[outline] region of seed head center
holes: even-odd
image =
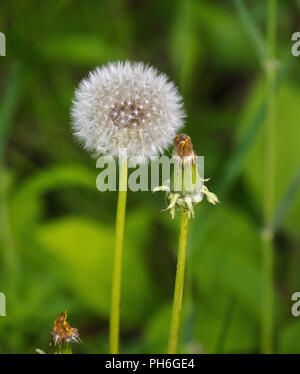
[[[140,102],[136,100],[132,100],[128,99],[120,102],[116,102],[110,112],[109,116],[115,126],[119,127],[123,127],[132,128],[141,126],[146,121],[146,115],[144,105]]]

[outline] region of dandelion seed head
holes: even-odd
[[[75,93],[72,110],[72,125],[75,135],[87,150],[91,151],[97,156],[101,154],[118,157],[120,150],[126,149],[128,157],[138,157],[144,160],[162,153],[171,143],[176,133],[183,125],[184,114],[182,100],[175,85],[164,74],[160,73],[155,69],[142,63],[118,62],[97,68],[91,72],[87,78],[83,79]]]

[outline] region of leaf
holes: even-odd
[[[299,193],[300,181],[300,165],[286,192],[278,206],[275,212],[273,220],[271,224],[271,228],[275,231],[279,228],[282,221],[286,215],[294,201],[295,197]]]
[[[279,342],[278,353],[281,354],[299,354],[300,352],[299,340],[300,332],[300,321],[294,320],[296,321],[290,322],[286,326],[282,328],[279,338]]]
[[[201,36],[201,44],[205,43],[207,52],[210,53],[214,64],[220,64],[223,70],[225,68],[234,69],[235,66],[239,69],[243,66],[253,66],[255,63],[254,55],[249,47],[249,43],[244,43],[247,37],[245,32],[234,12],[229,8],[220,4],[215,4],[211,2],[205,2],[194,2],[194,7],[193,9],[195,22],[197,22]]]
[[[107,318],[109,313],[112,271],[112,265],[114,249],[114,228],[99,222],[94,222],[78,217],[66,217],[41,226],[36,233],[41,244],[57,259],[53,270],[63,277],[77,296],[85,305],[103,318]],[[155,304],[154,291],[150,282],[148,270],[144,263],[143,249],[147,241],[150,219],[151,215],[140,210],[130,214],[127,219],[123,263],[121,317],[126,325],[142,322],[152,311]]]
[[[194,7],[194,3],[189,0],[181,0],[176,2],[176,12],[170,34],[170,52],[171,60],[174,64],[177,73],[179,78],[180,87],[183,92],[186,93],[190,83],[192,80],[191,76],[197,60],[202,51],[199,45],[195,28]]]
[[[300,114],[300,109],[298,104],[300,99],[300,90],[291,83],[287,81],[281,85],[279,89],[276,104],[275,154],[275,180],[274,184],[275,192],[275,205],[277,206],[285,195],[289,187],[291,182],[296,174],[299,166],[300,154],[299,142],[300,134],[300,127],[298,121]],[[244,175],[255,207],[260,213],[263,196],[264,167],[262,162],[264,155],[264,128],[262,128],[255,140],[247,156],[244,169]],[[248,120],[253,114],[257,110],[257,106],[265,92],[261,82],[257,82],[250,96],[243,115],[243,122]],[[298,233],[299,228],[297,224],[300,218],[300,194],[298,190],[293,204],[287,218],[284,221],[284,225]]]
[[[260,281],[260,240],[255,228],[247,216],[240,211],[236,210],[233,207],[219,206],[211,224],[206,230],[195,254],[194,253],[197,269],[196,277],[197,275],[198,284],[201,289],[210,290],[213,283],[220,280],[236,291],[238,295],[248,306],[255,316],[259,316],[259,310],[257,302],[259,297]],[[228,231],[228,225],[234,229]],[[236,279],[244,280],[236,283]]]
[[[242,122],[242,130],[238,134],[238,138],[234,150],[225,165],[224,172],[221,180],[219,193],[223,195],[227,194],[233,184],[237,178],[241,174],[244,163],[249,151],[265,121],[266,115],[266,100],[264,96],[255,98],[255,100],[249,99],[250,104],[249,112]],[[283,62],[279,73],[276,77],[276,89],[278,90],[285,78],[291,66],[291,60],[289,56]]]
[[[257,323],[245,305],[238,301],[236,301],[226,333],[223,338],[222,351],[218,345],[219,340],[224,328],[225,317],[227,312],[228,304],[232,295],[228,290],[226,286],[221,284],[215,284],[209,294],[199,294],[199,302],[196,306],[196,325],[195,323],[197,341],[202,348],[204,353],[245,353],[254,352],[258,346],[259,338],[259,331]]]
[[[237,304],[223,349],[227,352],[244,352],[254,349],[257,345],[257,330],[255,330],[260,318],[261,281],[260,268],[260,240],[256,229],[247,216],[243,212],[223,203],[218,208],[211,220],[210,225],[206,227],[199,245],[194,249],[192,267],[186,270],[194,273],[197,295],[194,299],[195,307],[197,311],[196,325],[198,338],[204,347],[205,352],[214,352],[222,330],[222,325],[228,304],[228,300],[235,294]],[[243,337],[238,331],[243,327]]]
[[[44,39],[43,43],[39,46],[44,57],[53,61],[62,61],[74,65],[97,65],[105,62],[108,60],[118,59],[122,58],[122,54],[120,50],[117,49],[115,45],[112,45],[103,39],[90,35],[72,35],[68,34],[64,35],[59,34],[59,37]]]
[[[11,207],[12,221],[15,228],[18,232],[27,232],[32,226],[38,222],[42,212],[42,202],[41,200],[44,194],[54,189],[73,186],[87,188],[95,190],[95,183],[96,175],[88,169],[84,167],[76,165],[62,165],[58,166],[55,166],[30,177],[18,188],[14,192],[11,199]]]
[[[147,353],[153,353],[157,354],[166,353],[168,344],[168,340],[170,324],[171,312],[171,304],[163,304],[151,317],[148,323],[145,328],[145,339],[146,343]]]
[[[15,63],[12,67],[8,80],[6,89],[4,94],[4,98],[2,100],[0,108],[0,162],[3,155],[5,143],[6,139],[8,135],[10,126],[12,125],[12,121],[15,114],[18,102],[19,96],[19,65]]]
[[[265,42],[261,33],[251,16],[244,4],[245,3],[241,0],[234,0],[234,3],[236,8],[238,12],[238,14],[244,26],[246,31],[254,46],[261,63],[265,61],[267,57],[266,53]]]

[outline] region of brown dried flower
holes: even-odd
[[[52,332],[53,339],[55,344],[62,344],[66,342],[76,342],[78,343],[80,341],[79,334],[78,330],[75,328],[71,328],[68,322],[66,321],[67,317],[67,309],[66,311],[60,314],[58,318],[54,321],[54,326]]]
[[[184,165],[191,164],[191,163],[195,164],[196,160],[196,156],[194,151],[191,139],[187,134],[179,134],[174,137],[174,155],[179,156],[181,160],[181,161]]]

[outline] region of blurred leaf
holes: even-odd
[[[185,93],[189,87],[189,86],[192,81],[192,75],[197,59],[202,52],[201,45],[199,45],[196,33],[194,19],[194,2],[190,0],[181,0],[176,2],[176,14],[174,18],[174,22],[171,28],[170,39],[170,54],[171,60],[174,65],[179,78],[180,89]]]
[[[216,347],[215,352],[217,354],[224,353],[224,349],[230,332],[232,331],[231,326],[232,328],[232,322],[237,302],[236,301],[236,295],[234,291],[231,296],[229,294],[228,303],[224,312],[224,316],[221,322],[221,326],[218,338],[216,343]]]
[[[15,229],[19,232],[26,232],[29,228],[31,226],[37,223],[42,211],[41,199],[43,195],[52,190],[64,187],[82,187],[95,190],[96,186],[95,179],[97,174],[92,172],[88,169],[82,166],[74,165],[63,165],[59,166],[55,166],[39,173],[29,178],[15,191],[12,197],[11,208],[11,212]]]
[[[300,332],[300,321],[294,321],[292,322],[291,322],[281,330],[279,341],[278,353],[283,354],[299,354],[300,352],[299,340]]]
[[[57,272],[66,280],[82,302],[102,317],[108,317],[110,305],[111,279],[114,244],[114,228],[107,226],[100,222],[94,222],[77,217],[66,217],[41,226],[37,233],[39,239],[45,248],[54,254],[58,258],[53,271]],[[151,313],[155,304],[154,292],[150,282],[148,270],[143,261],[143,250],[147,241],[151,214],[146,214],[143,210],[131,213],[127,218],[124,253],[124,263],[121,317],[125,325],[141,322]]]
[[[261,127],[263,126],[266,114],[266,107],[265,96],[262,96],[260,104],[258,100],[253,103],[256,109],[252,108],[253,112],[247,116],[247,122],[243,124],[242,131],[238,132],[238,139],[234,150],[225,165],[224,171],[221,184],[220,194],[224,195],[228,193],[232,185],[236,179],[242,172],[242,168],[248,153]],[[291,62],[289,55],[283,62],[279,73],[276,77],[276,85],[277,91],[284,80],[290,68]]]
[[[230,8],[208,1],[195,2],[194,12],[194,16],[197,21],[201,31],[201,42],[205,43],[207,53],[211,53],[211,58],[216,65],[221,65],[224,70],[224,66],[231,69],[238,67],[239,69],[244,66],[251,66],[254,62],[252,50],[249,48],[249,44],[245,43],[245,33],[240,24],[237,18]]]
[[[275,212],[273,220],[271,224],[272,229],[275,231],[279,228],[282,221],[286,215],[290,208],[295,197],[299,192],[300,184],[300,167],[299,167],[291,183],[282,199],[277,208]]]
[[[263,63],[266,59],[266,50],[265,43],[259,29],[258,28],[247,9],[245,5],[243,0],[234,0],[234,3],[236,7],[241,20],[249,37],[252,41],[253,45],[255,46],[256,52],[259,58],[261,63]]]
[[[83,36],[82,34],[78,35],[72,35],[68,34],[64,35],[60,34],[59,37],[49,39],[45,39],[39,47],[44,57],[53,61],[60,61],[74,65],[90,65],[94,66],[111,60],[122,59],[122,52],[115,46],[98,37],[87,35]]]
[[[214,284],[210,293],[200,293],[196,311],[196,325],[195,323],[197,341],[202,348],[204,353],[248,353],[255,352],[259,341],[259,326],[245,305],[239,302],[236,302],[231,320],[225,335],[221,352],[216,350],[219,348],[217,344],[223,331],[224,318],[227,312],[228,302],[232,295],[228,290],[226,286],[219,284]]]
[[[259,108],[252,120],[247,126],[246,130],[237,145],[234,151],[231,156],[228,160],[226,165],[221,183],[221,189],[220,193],[223,195],[227,193],[235,180],[240,173],[242,169],[243,163],[251,146],[254,141],[256,136],[264,121],[266,110],[265,104],[262,104]]]
[[[194,254],[193,274],[195,274],[199,300],[197,304],[197,327],[200,340],[203,344],[206,351],[213,352],[220,335],[229,298],[235,293],[238,306],[227,335],[234,337],[226,339],[225,350],[230,351],[236,351],[240,352],[255,348],[257,343],[253,326],[259,321],[260,307],[260,242],[256,229],[246,215],[230,206],[222,205],[217,210],[211,221],[211,225],[207,226],[197,250]],[[247,334],[247,340],[243,347],[242,343],[243,337],[236,333],[243,326],[243,335]]]
[[[298,119],[300,115],[300,108],[298,104],[300,99],[300,90],[295,86],[289,82],[284,82],[279,89],[277,99],[277,108],[275,138],[276,143],[275,148],[276,155],[275,164],[276,175],[275,176],[275,201],[277,206],[285,194],[299,167],[300,153],[300,149],[298,145],[300,136],[300,127],[298,123]],[[248,154],[245,164],[244,173],[255,207],[260,211],[263,189],[263,165],[262,161],[264,152],[263,131],[260,131]],[[245,108],[243,116],[243,122],[247,122],[253,116],[253,112],[257,111],[257,106],[265,92],[264,88],[259,81],[254,87]],[[300,195],[298,190],[294,203],[287,218],[284,220],[284,224],[292,228],[297,232],[299,228],[297,224],[300,218]]]
[[[0,257],[2,264],[1,274],[5,276],[6,283],[2,289],[5,289],[15,295],[18,272],[18,255],[17,257],[15,242],[12,231],[12,226],[11,217],[9,216],[8,197],[8,193],[11,183],[11,173],[6,170],[6,163],[4,159],[4,153],[7,147],[6,143],[13,124],[13,120],[16,113],[19,97],[19,88],[20,83],[19,78],[19,65],[15,63],[11,67],[3,95],[3,99],[0,105],[0,178],[1,182],[0,189]]]
[[[145,339],[147,347],[147,353],[153,353],[157,354],[166,353],[168,344],[169,329],[170,325],[171,309],[172,303],[166,304],[161,306],[151,317],[145,329]]]
[[[10,74],[7,81],[6,88],[4,95],[4,97],[1,101],[0,110],[0,162],[3,155],[5,143],[9,131],[9,127],[12,125],[12,121],[16,111],[19,95],[19,65],[15,63],[12,67]]]

